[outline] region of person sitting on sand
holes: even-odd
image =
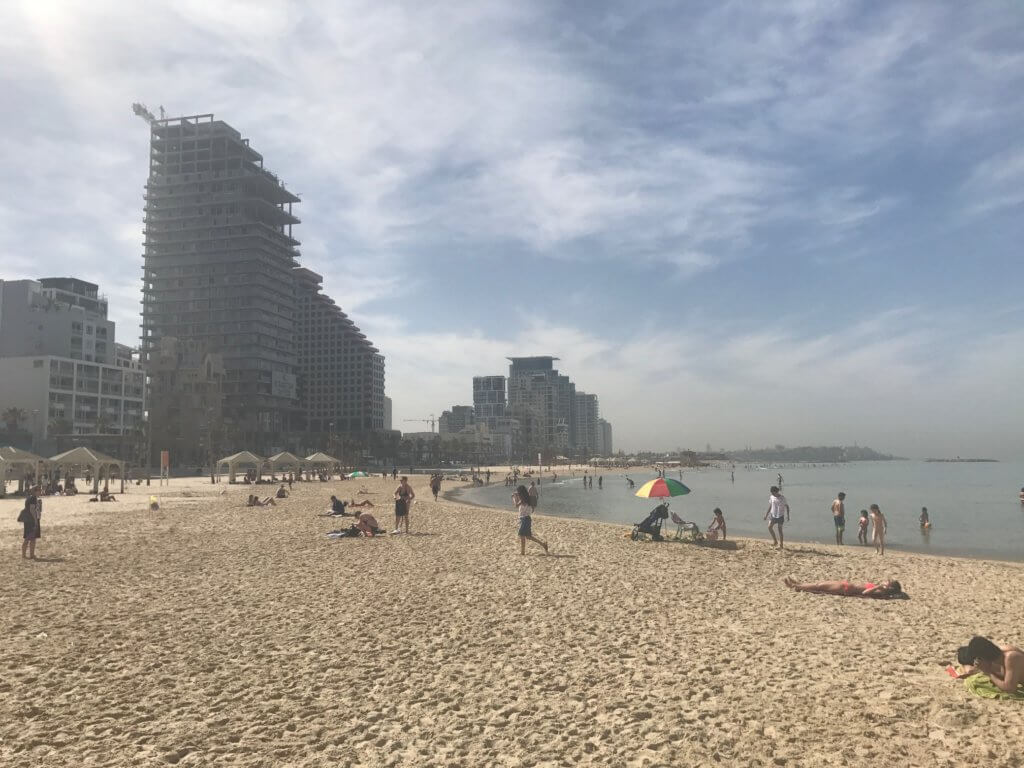
[[[330,497],[331,501],[331,509],[329,514],[333,516],[346,516],[347,514],[345,510],[346,504],[333,495]]]
[[[355,525],[362,531],[365,536],[372,537],[384,534],[373,515],[367,512],[363,512],[358,515]]]
[[[117,501],[116,497],[111,493],[107,489],[99,492],[99,500],[102,502],[106,502]]]
[[[246,506],[252,507],[277,506],[273,498],[269,496],[262,500],[256,495],[250,495]]]
[[[885,547],[885,536],[887,532],[887,521],[877,504],[871,504],[870,509],[872,528],[872,540],[878,554],[884,555]]]
[[[707,530],[706,535],[709,540],[715,540],[720,538],[726,540],[726,525],[723,513],[720,508],[713,509],[713,519]]]
[[[960,647],[957,652],[958,661],[964,666],[958,677],[966,677],[980,672],[988,676],[991,682],[1000,690],[1007,693],[1017,692],[1019,687],[1024,686],[1024,651],[1014,646],[998,646],[986,637],[974,636],[967,645]]]
[[[282,483],[276,493],[276,498],[282,499],[287,498],[288,492],[285,488],[284,484]]]
[[[813,583],[798,583],[791,577],[786,577],[782,582],[787,586],[797,591],[844,596],[864,597],[878,599],[907,598],[898,580],[889,580],[881,584],[876,584],[868,582],[862,584],[852,583],[848,581],[828,581]]]
[[[866,546],[868,543],[868,534],[867,534],[869,522],[868,511],[866,510],[861,510],[860,516],[858,524],[859,528],[858,535],[858,542]]]

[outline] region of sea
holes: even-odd
[[[698,523],[703,530],[710,524],[714,507],[722,508],[730,536],[770,539],[764,515],[768,507],[769,489],[783,474],[783,492],[791,508],[791,521],[785,524],[786,541],[835,544],[835,531],[830,506],[838,491],[846,492],[846,526],[843,544],[856,547],[859,511],[877,503],[888,520],[887,548],[942,555],[1005,560],[1024,561],[1024,506],[1018,498],[1024,483],[1024,462],[946,463],[901,460],[837,464],[716,467],[682,470],[682,482],[692,491],[687,495],[669,499],[670,509],[684,519]],[[657,475],[651,468],[622,474],[595,473],[603,479],[603,488],[585,489],[579,468],[571,474],[555,467],[558,477],[553,483],[551,470],[541,474],[539,513],[625,524],[639,522],[661,500],[636,498],[625,478],[630,476],[637,488]],[[513,511],[510,498],[513,489],[504,486],[502,477],[492,474],[491,485],[454,490],[453,497],[465,502]],[[918,521],[922,506],[927,507],[932,527],[922,531]],[[680,479],[679,470],[667,470],[667,477]]]

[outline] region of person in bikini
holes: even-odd
[[[858,523],[859,528],[858,535],[858,540],[860,544],[867,545],[868,543],[868,531],[869,519],[867,510],[861,510],[860,517]]]
[[[881,584],[876,584],[869,582],[861,584],[845,581],[826,581],[814,583],[798,583],[791,577],[787,577],[782,581],[785,585],[797,591],[824,594],[882,599],[906,597],[899,582],[895,580],[889,580]]]
[[[404,526],[404,533],[409,534],[409,508],[411,503],[415,497],[415,493],[410,485],[406,476],[402,476],[398,487],[394,493],[395,507],[395,527],[394,534],[399,534]]]

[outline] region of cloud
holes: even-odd
[[[1001,214],[1021,206],[1024,156],[1008,127],[1024,122],[1023,18],[984,2],[954,9],[922,1],[892,5],[822,2],[663,4],[327,1],[81,3],[21,0],[0,6],[0,24],[19,33],[0,37],[0,82],[11,119],[0,126],[0,241],[5,277],[68,273],[98,282],[110,296],[123,341],[136,333],[148,132],[128,108],[137,99],[173,114],[213,112],[239,129],[301,198],[302,263],[323,275],[325,288],[385,353],[396,411],[416,418],[468,397],[471,374],[503,371],[505,354],[556,353],[584,389],[598,392],[622,439],[661,445],[800,440],[799,435],[878,434],[915,448],[909,433],[951,410],[958,430],[986,439],[962,414],[964,402],[987,402],[980,421],[993,426],[1014,402],[1001,377],[1020,377],[1022,360],[988,314],[1020,281],[1020,225]],[[946,251],[971,252],[954,286],[935,265]],[[961,339],[948,368],[936,369],[952,338]],[[943,305],[958,327],[919,308]],[[635,404],[667,404],[660,421]]]
[[[1018,146],[1008,150],[1000,152],[978,163],[963,184],[961,190],[967,202],[967,212],[974,216],[981,216],[1024,205],[1024,146]]]

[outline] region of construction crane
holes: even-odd
[[[155,123],[157,119],[147,107],[141,103],[137,102],[132,104],[132,112],[151,125]],[[165,118],[165,111],[162,105],[159,109],[161,121]]]
[[[416,422],[429,423],[431,426],[431,433],[435,433],[435,426],[436,418],[434,414],[431,414],[430,418],[426,419],[404,419],[403,422]]]

